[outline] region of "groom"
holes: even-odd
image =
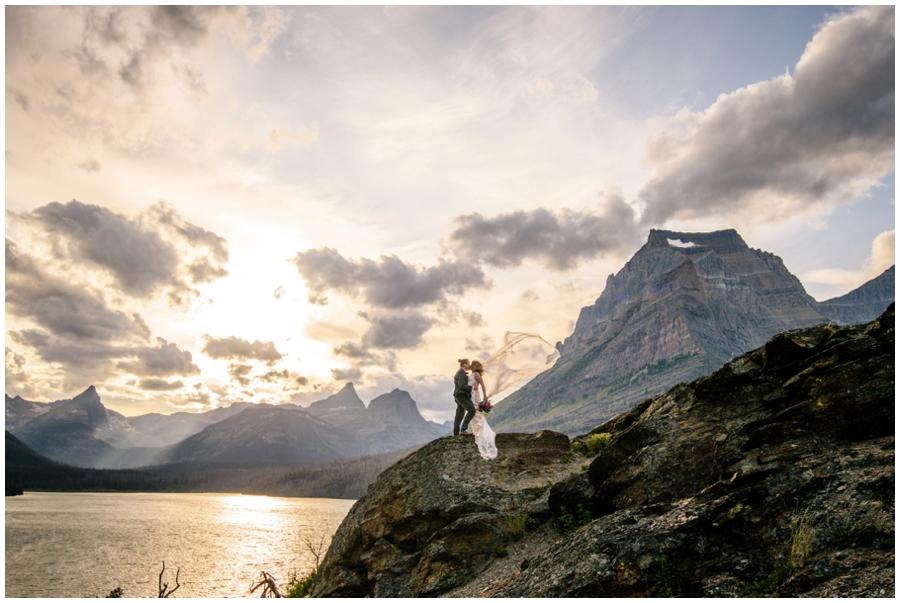
[[[454,398],[457,406],[454,423],[453,432],[454,435],[472,435],[468,428],[470,422],[475,415],[475,408],[472,399],[472,389],[468,382],[468,376],[467,372],[470,368],[470,364],[468,359],[459,359],[460,367],[454,377]]]

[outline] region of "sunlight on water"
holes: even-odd
[[[175,597],[245,597],[262,570],[272,573],[283,586],[292,572],[303,574],[313,569],[313,558],[303,542],[307,538],[317,543],[322,535],[328,541],[354,502],[346,500],[276,497],[224,494],[118,493],[28,493],[23,496],[6,498],[6,596],[102,597],[117,585],[123,587],[126,596],[156,597],[157,577],[162,559],[173,571],[168,580],[174,584],[174,568],[181,566],[181,586]]]

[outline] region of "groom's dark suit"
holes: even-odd
[[[457,436],[460,432],[460,428],[464,432],[468,431],[469,423],[475,415],[475,408],[472,399],[472,389],[468,382],[468,375],[464,369],[461,367],[454,377],[454,398],[457,406],[454,423],[453,433]]]

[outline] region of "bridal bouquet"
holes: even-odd
[[[492,405],[489,400],[484,400],[486,401],[480,402],[478,407],[480,411],[484,412],[485,413],[489,413],[492,409]]]

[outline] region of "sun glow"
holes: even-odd
[[[284,502],[272,497],[267,496],[238,494],[220,497],[219,519],[223,524],[256,525],[278,523],[278,514],[273,512],[288,507]]]

